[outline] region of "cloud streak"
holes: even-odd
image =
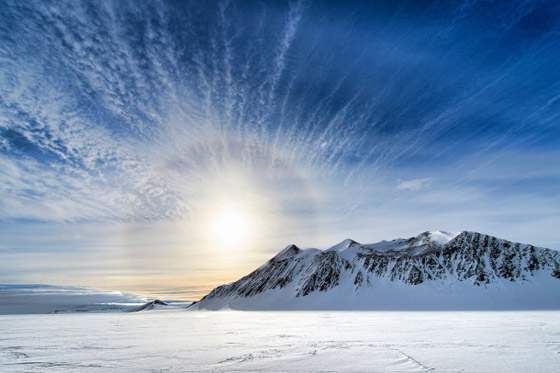
[[[400,180],[399,178],[396,188],[398,190],[417,190],[425,188],[429,186],[431,182],[431,178],[419,178],[421,179],[404,180]]]

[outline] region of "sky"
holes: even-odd
[[[195,296],[248,273],[288,244],[325,249],[348,237],[363,243],[416,235],[426,230],[473,231],[560,250],[560,4],[555,1],[385,1],[365,2],[299,1],[5,1],[0,2],[0,283],[81,286]]]

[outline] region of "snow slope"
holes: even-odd
[[[303,250],[291,244],[255,271],[235,282],[218,287],[190,308],[215,310],[226,308],[246,310],[318,310],[322,309],[339,310],[509,310],[560,309],[560,252],[513,242],[474,232],[449,233],[439,231],[423,233],[415,237],[363,245],[348,239],[326,250],[309,249]]]

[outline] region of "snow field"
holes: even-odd
[[[204,372],[255,371],[297,372],[308,371],[331,372],[339,371],[368,372],[553,372],[560,366],[560,311],[524,312],[248,312],[226,311],[217,312],[170,309],[132,313],[28,315],[0,315],[0,372],[73,372],[77,371],[158,372],[200,371]]]

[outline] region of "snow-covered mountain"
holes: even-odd
[[[148,310],[160,309],[164,309],[169,308],[169,304],[165,302],[158,299],[156,299],[146,303],[139,307],[130,310],[130,312],[136,312]]]
[[[256,310],[295,309],[380,309],[410,310],[493,309],[560,309],[560,252],[531,245],[513,242],[474,232],[452,233],[437,231],[422,233],[415,237],[364,245],[348,239],[324,251],[316,249],[301,249],[294,245],[289,245],[266,263],[248,275],[235,282],[217,287],[190,309],[252,309]]]

